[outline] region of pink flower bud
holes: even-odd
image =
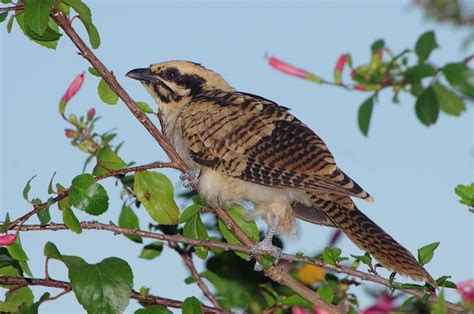
[[[303,70],[289,64],[273,56],[268,58],[268,63],[274,68],[284,73],[298,77],[302,78],[306,78],[307,74],[307,72]]]
[[[305,309],[301,307],[295,305],[291,307],[291,314],[310,314],[308,313],[310,312]]]
[[[89,121],[93,119],[96,113],[96,110],[93,108],[91,108],[87,113],[87,118]]]
[[[388,314],[393,313],[393,311],[397,309],[397,307],[394,303],[397,297],[395,297],[387,295],[383,295],[379,297],[378,297],[376,301],[373,305],[366,309],[361,313],[366,314]]]
[[[84,81],[84,72],[82,72],[82,73],[76,76],[76,77],[70,85],[69,87],[63,96],[61,100],[61,102],[67,102],[78,92],[82,85]]]
[[[329,311],[326,310],[319,307],[315,305],[314,304],[313,309],[314,313],[317,314],[330,314]]]
[[[474,305],[474,279],[472,280],[465,281],[457,283],[457,290],[460,294],[464,302],[469,303],[473,303]]]
[[[15,242],[16,238],[16,234],[7,234],[0,236],[0,246],[6,246],[10,245]]]
[[[353,88],[354,90],[361,91],[366,91],[366,87],[363,85],[354,85]]]
[[[338,59],[335,66],[335,72],[342,72],[342,70],[343,70],[347,60],[347,54],[342,54]]]
[[[70,129],[66,129],[65,132],[65,136],[68,138],[74,138],[76,134],[76,132],[74,130]]]

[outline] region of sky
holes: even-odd
[[[355,64],[367,62],[370,44],[378,38],[383,38],[394,52],[413,47],[418,35],[434,28],[440,47],[432,55],[436,64],[462,60],[468,53],[460,48],[468,32],[430,21],[407,1],[184,1],[86,1],[92,9],[94,21],[101,35],[102,45],[96,52],[135,100],[155,104],[139,83],[124,76],[127,71],[153,63],[174,59],[192,60],[218,72],[238,90],[260,95],[287,107],[325,140],[341,168],[366,189],[376,200],[374,204],[358,202],[361,209],[415,255],[418,248],[436,241],[441,243],[427,269],[433,276],[452,275],[455,282],[474,277],[474,217],[458,200],[453,188],[460,183],[471,183],[474,177],[473,114],[472,102],[462,117],[454,118],[441,114],[437,123],[427,129],[415,118],[413,97],[401,97],[400,104],[392,105],[389,93],[383,93],[374,110],[368,138],[363,137],[357,127],[357,109],[369,95],[315,84],[286,76],[271,69],[264,58],[265,54],[274,55],[327,78],[331,78],[334,64],[340,54],[350,52]],[[67,38],[62,39],[54,52],[27,40],[15,25],[12,34],[6,34],[5,25],[1,25],[0,40],[1,73],[0,78],[0,218],[7,210],[14,219],[31,209],[21,195],[25,182],[35,174],[30,195],[46,199],[47,186],[53,172],[57,172],[55,180],[67,186],[73,177],[81,173],[85,155],[72,147],[64,136],[66,125],[57,112],[58,101],[72,79],[89,66],[79,55]],[[107,257],[116,256],[128,261],[134,271],[134,287],[151,286],[151,294],[182,300],[190,295],[203,296],[195,285],[185,285],[183,281],[189,274],[177,254],[166,247],[161,257],[152,261],[137,258],[142,248],[123,237],[104,232],[87,231],[80,235],[62,231],[21,233],[22,241],[30,259],[30,267],[36,277],[43,277],[43,246],[48,241],[53,241],[64,254],[81,256],[91,263],[96,263]],[[87,73],[84,87],[69,105],[68,111],[83,114],[93,106],[102,118],[96,128],[103,131],[115,128],[125,143],[121,151],[123,159],[141,164],[167,159],[155,142],[122,103],[112,107],[102,103],[96,94],[97,79]],[[309,255],[323,248],[330,233],[329,229],[301,222],[298,239],[285,239],[285,252],[292,253],[302,251]],[[112,200],[108,212],[97,218],[77,213],[81,220],[117,221],[121,203],[113,180],[103,181]],[[83,313],[72,293],[41,306],[42,313]],[[53,261],[50,266],[52,278],[67,280],[65,266]],[[339,244],[345,255],[362,253],[346,238]],[[176,172],[167,170],[178,191],[183,191]],[[146,228],[148,219],[144,210],[139,213],[142,228]],[[61,222],[57,207],[51,209],[54,222]],[[126,312],[132,312],[140,306],[132,300]],[[74,26],[84,35],[83,27],[76,19]],[[449,293],[450,300],[458,301],[457,295]],[[35,289],[37,297],[45,289]]]

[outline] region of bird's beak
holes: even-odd
[[[130,77],[130,78],[138,80],[143,83],[158,83],[166,88],[169,92],[174,93],[175,93],[172,87],[163,79],[158,75],[154,73],[149,69],[151,68],[140,68],[129,71],[127,74],[126,72],[126,77]]]
[[[149,68],[140,68],[129,71],[126,75],[126,76],[140,81],[151,82],[156,81],[157,77],[155,74],[153,74]]]

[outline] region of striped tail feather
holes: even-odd
[[[342,231],[360,248],[366,251],[378,260],[385,268],[415,280],[426,281],[436,288],[437,285],[435,281],[419,262],[415,258],[412,254],[395,240],[380,227],[357,208],[350,197],[346,196],[324,193],[320,193],[313,191],[306,191],[310,196],[315,207],[324,212],[335,225]]]

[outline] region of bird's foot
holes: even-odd
[[[250,260],[255,257],[255,254],[257,250],[262,250],[268,252],[267,254],[272,256],[275,258],[273,262],[274,265],[278,264],[281,254],[281,248],[278,247],[273,245],[270,241],[263,240],[263,241],[257,243],[251,250],[251,255],[249,256],[249,260]],[[257,261],[256,262],[253,269],[256,271],[261,271],[264,269],[262,265]]]
[[[190,191],[192,191],[197,190],[197,189],[199,185],[199,180],[201,171],[198,169],[191,169],[180,175],[180,179],[183,183],[184,187]]]

